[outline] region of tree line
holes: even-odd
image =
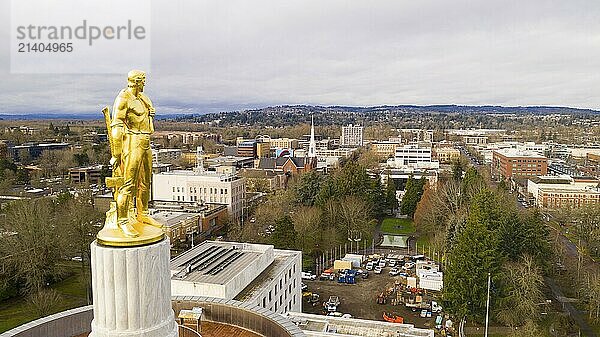
[[[90,245],[103,222],[103,214],[92,208],[91,197],[81,196],[76,198],[67,192],[56,197],[20,200],[9,203],[3,211],[0,223],[0,301],[15,296],[27,296],[37,312],[41,316],[49,313],[58,300],[57,295],[51,288],[53,284],[67,278],[72,272],[72,264],[67,263],[73,256],[81,257],[82,274],[87,284],[88,296],[91,296],[90,271]]]
[[[538,316],[539,303],[543,301],[543,273],[549,270],[552,259],[552,252],[548,231],[536,210],[525,213],[519,212],[512,197],[503,190],[491,188],[477,170],[471,167],[462,174],[458,173],[436,189],[426,187],[414,215],[416,226],[421,234],[433,237],[432,241],[437,251],[441,252],[445,270],[443,299],[448,309],[460,317],[467,316],[482,323],[486,313],[487,279],[489,274],[492,280],[491,297],[492,318],[501,323],[512,326],[521,326],[531,319],[534,326]]]

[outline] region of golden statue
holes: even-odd
[[[155,110],[149,98],[143,93],[146,77],[144,72],[139,70],[133,70],[128,73],[128,83],[127,88],[121,90],[114,103],[111,119],[109,107],[104,107],[103,112],[106,122],[112,157],[110,161],[112,168],[112,177],[106,178],[106,185],[113,188],[114,200],[106,214],[106,220],[103,229],[98,233],[97,238],[100,244],[111,246],[135,246],[147,244],[159,241],[165,237],[164,226],[151,218],[148,212],[148,206],[150,195],[152,168],[152,153],[150,147],[150,137],[154,130],[153,122]]]

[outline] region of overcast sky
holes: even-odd
[[[498,1],[428,0],[347,1],[329,0],[209,0],[153,0],[151,33],[152,49],[152,68],[148,75],[147,91],[160,112],[181,112],[198,113],[282,104],[353,105],[362,106],[391,104],[552,105],[600,109],[600,0],[545,1],[539,0]],[[11,75],[9,53],[9,1],[0,0],[0,76],[0,113],[59,112],[98,112],[101,106],[111,103],[118,91],[125,83],[125,75]]]

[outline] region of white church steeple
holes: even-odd
[[[314,122],[314,116],[311,116],[311,130],[309,147],[308,152],[308,157],[311,158],[316,158],[316,143],[315,139]]]

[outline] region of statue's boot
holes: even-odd
[[[164,229],[164,225],[155,220],[146,212],[142,212],[138,215],[137,219],[138,221],[148,225],[162,229]]]
[[[139,232],[135,229],[129,221],[125,220],[118,223],[118,226],[124,234],[125,236],[130,237],[137,237],[139,236]]]

